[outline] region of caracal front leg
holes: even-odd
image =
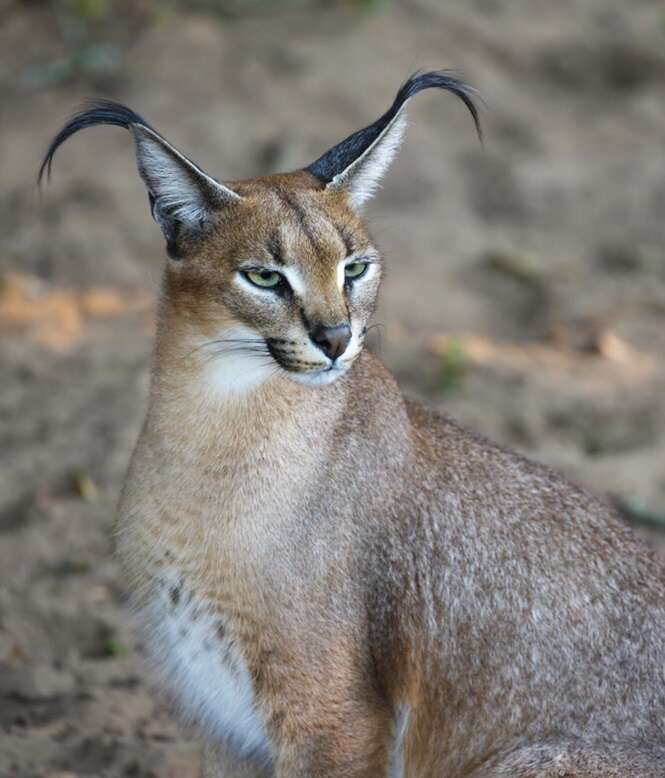
[[[366,727],[366,722],[359,722],[354,733],[347,728],[333,729],[308,737],[305,731],[298,740],[282,746],[276,762],[275,778],[371,778],[382,778],[388,775],[389,757],[389,748],[387,740],[377,738],[376,733],[361,730]]]
[[[274,767],[239,758],[221,748],[207,746],[204,752],[202,778],[382,778],[388,775],[388,769],[392,730],[391,717],[383,710],[371,710],[368,705],[329,703],[311,697],[307,702],[307,712],[298,706],[290,706],[288,711],[280,704],[280,713],[272,716],[275,726],[270,725]]]
[[[312,694],[305,706],[291,706],[272,735],[275,746],[275,778],[381,778],[388,775],[388,770],[392,737],[392,718],[384,704],[374,705],[367,701],[343,700]]]

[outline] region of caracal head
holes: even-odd
[[[295,172],[223,184],[203,171],[131,109],[110,101],[97,101],[73,117],[50,144],[39,175],[49,171],[56,149],[76,131],[99,124],[122,126],[131,132],[135,145],[138,170],[147,188],[152,214],[166,238],[168,259],[165,271],[164,305],[183,345],[217,392],[245,390],[278,373],[313,387],[328,384],[346,372],[362,350],[368,323],[375,307],[382,268],[381,256],[364,229],[360,211],[397,153],[406,125],[405,105],[416,92],[433,87],[452,91],[466,103],[479,130],[478,118],[469,87],[445,72],[416,73],[401,87],[389,109],[372,124],[348,136],[307,167]]]

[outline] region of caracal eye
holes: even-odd
[[[348,279],[355,279],[359,278],[364,275],[368,268],[369,264],[370,263],[358,261],[347,264],[345,268],[345,277]]]
[[[254,271],[246,271],[244,274],[249,281],[256,286],[263,288],[273,288],[279,285],[283,281],[282,277],[278,272],[267,270],[258,270]]]

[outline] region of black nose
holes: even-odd
[[[344,323],[333,326],[327,326],[320,324],[315,325],[311,330],[309,334],[312,341],[333,361],[343,354],[346,349],[351,338],[351,329],[348,324]]]

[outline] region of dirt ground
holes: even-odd
[[[573,479],[621,502],[627,515],[645,525],[665,518],[665,23],[662,3],[642,0],[411,0],[404,2],[281,9],[220,19],[171,11],[146,19],[111,20],[109,36],[122,50],[122,62],[113,72],[64,74],[44,65],[62,61],[65,51],[48,2],[0,2],[0,235],[0,777],[85,776],[193,778],[200,773],[195,739],[177,728],[144,672],[141,647],[131,627],[113,551],[112,518],[123,474],[144,411],[154,314],[163,247],[135,169],[128,134],[110,127],[83,133],[68,143],[55,162],[53,183],[40,199],[33,186],[39,159],[50,137],[83,96],[108,94],[130,104],[203,167],[223,179],[306,164],[343,136],[375,118],[387,106],[401,80],[416,67],[453,67],[482,91],[486,143],[480,147],[465,109],[452,97],[427,92],[413,101],[407,142],[369,213],[372,229],[389,260],[374,345],[408,391],[440,407],[493,438],[562,469]],[[650,542],[661,543],[657,531],[644,529]]]

